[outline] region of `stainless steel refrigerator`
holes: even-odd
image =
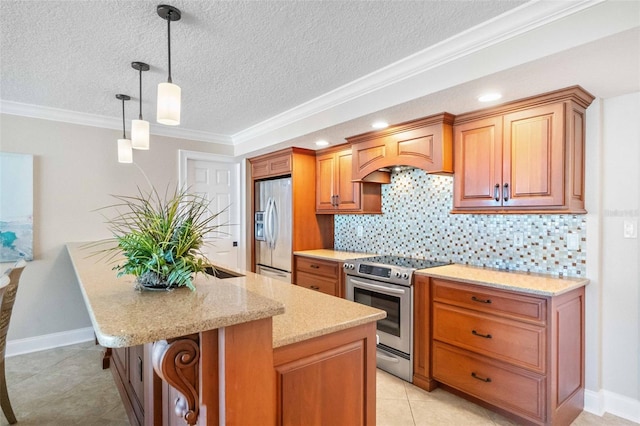
[[[292,260],[292,196],[291,177],[255,182],[255,251],[256,273],[285,281],[291,282]]]

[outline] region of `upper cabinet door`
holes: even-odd
[[[360,200],[360,192],[361,184],[352,181],[352,149],[336,152],[335,157],[337,166],[336,171],[336,178],[335,182],[337,198],[337,208],[341,210],[355,210],[360,209],[361,205]]]
[[[558,103],[529,109],[504,116],[503,169],[502,198],[504,206],[562,206],[564,202],[564,104]]]
[[[336,173],[336,163],[334,153],[316,155],[316,211],[333,211],[335,208],[335,190],[334,177]]]
[[[502,166],[503,162],[502,141],[502,117],[491,117],[454,126],[454,159],[456,170],[454,183],[454,207],[500,207],[502,203]]]

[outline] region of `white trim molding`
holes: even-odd
[[[5,357],[9,357],[61,347],[88,341],[94,340],[95,336],[94,331],[92,327],[78,329],[60,332],[26,338],[7,341]]]
[[[640,423],[640,400],[633,399],[607,390],[594,391],[585,389],[584,410],[599,416],[603,416],[606,412],[633,422]]]
[[[122,119],[113,117],[104,116],[49,107],[16,102],[4,100],[0,100],[0,113],[49,120],[81,125],[118,130],[122,129]],[[216,133],[187,129],[179,127],[172,127],[159,125],[154,123],[150,123],[150,133],[154,135],[229,145],[233,144],[232,137],[225,135]]]

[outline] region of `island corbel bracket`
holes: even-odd
[[[186,421],[188,425],[196,425],[199,414],[199,371],[200,355],[199,340],[197,334],[176,339],[158,341],[153,344],[152,362],[154,370],[159,377],[178,390],[183,395],[176,400],[175,407],[175,413]]]

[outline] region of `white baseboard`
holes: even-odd
[[[34,352],[70,345],[83,342],[89,341],[94,339],[94,331],[91,326],[86,328],[78,329],[55,333],[27,338],[7,341],[6,352],[5,356],[9,357]]]
[[[640,400],[633,399],[607,390],[594,391],[585,389],[584,407],[585,411],[601,416],[606,412],[614,415],[640,424]]]

